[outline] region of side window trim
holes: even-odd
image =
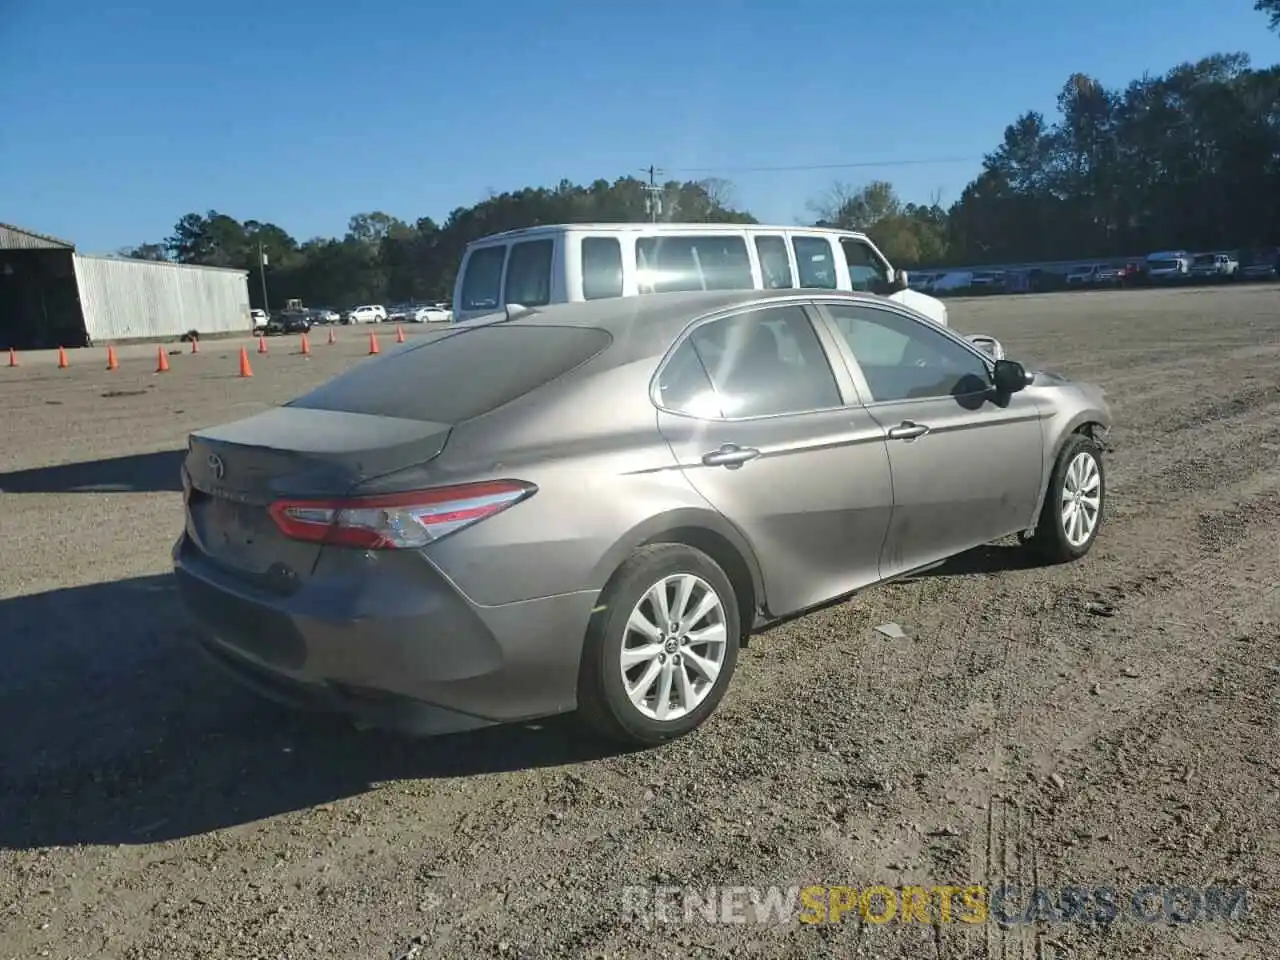
[[[758,302],[693,320],[675,338],[660,360],[650,381],[649,398],[656,409],[669,415],[711,423],[738,423],[809,415],[863,405],[862,396],[869,396],[864,382],[853,377],[842,352],[843,338],[831,328],[829,319],[819,311],[811,300],[805,299]],[[798,306],[809,321],[834,378],[841,401],[840,405],[809,410],[740,417],[699,418],[663,405],[660,393],[660,379],[663,372],[681,346],[686,343],[697,330],[705,325],[770,308],[781,307]],[[715,385],[706,371],[714,391]]]
[[[916,397],[905,399],[876,400],[864,373],[851,348],[839,330],[835,319],[827,308],[836,305],[853,305],[855,301],[814,299],[813,307],[827,336],[847,367],[848,374],[864,398],[863,405],[869,407],[930,402],[950,396]],[[991,358],[973,344],[949,329],[938,326],[927,319],[921,319],[903,310],[895,308],[890,301],[886,303],[869,303],[859,304],[870,310],[874,310],[906,320],[961,346],[981,363],[989,379],[992,373]]]

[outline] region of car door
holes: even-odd
[[[711,319],[688,330],[660,369],[655,385],[659,426],[691,486],[744,534],[756,554],[765,582],[767,609],[776,616],[791,613],[852,591],[879,578],[878,561],[892,512],[892,489],[883,428],[862,407],[844,361],[830,362],[840,348],[825,330],[820,334],[803,302],[788,302]]]
[[[877,302],[822,302],[821,309],[843,347],[858,389],[867,397],[867,410],[886,432],[894,493],[894,509],[880,564],[881,575],[889,578],[1032,526],[1045,471],[1040,408],[1030,396],[1021,392],[1001,397],[992,393],[990,360],[968,344],[922,318]]]

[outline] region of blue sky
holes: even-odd
[[[909,0],[877,4],[867,0],[651,0],[487,0],[483,2],[345,2],[95,3],[67,0],[60,3],[0,3],[0,59],[6,66],[0,105],[0,219],[73,240],[87,252],[165,237],[178,217],[192,209],[274,221],[298,237],[341,234],[351,213],[380,209],[409,220],[428,214],[437,219],[496,190],[639,173],[652,162],[679,180],[718,175],[733,180],[735,200],[764,220],[793,223],[833,181],[892,180],[905,200],[954,202],[1016,114],[1031,108],[1053,113],[1056,93],[1071,71],[1084,71],[1113,86],[1212,52],[1245,51],[1261,66],[1280,60],[1280,40],[1247,0],[1162,0],[1154,17],[1148,3]],[[848,169],[759,171],[774,167],[924,160],[953,161]]]

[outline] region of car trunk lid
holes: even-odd
[[[316,544],[286,539],[269,515],[269,504],[283,498],[341,498],[366,480],[432,460],[442,451],[451,427],[435,422],[330,410],[285,406],[246,419],[192,433],[184,466],[184,484],[187,489],[187,534],[197,548],[220,567],[244,576],[264,589],[288,593],[311,575],[321,548]]]

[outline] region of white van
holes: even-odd
[[[492,235],[471,242],[465,250],[454,289],[454,319],[460,321],[495,312],[508,305],[534,306],[673,291],[755,289],[816,289],[861,290],[886,295],[946,327],[947,307],[938,299],[908,288],[906,272],[895,270],[870,239],[861,233],[836,229],[712,223],[627,223],[536,226]]]

